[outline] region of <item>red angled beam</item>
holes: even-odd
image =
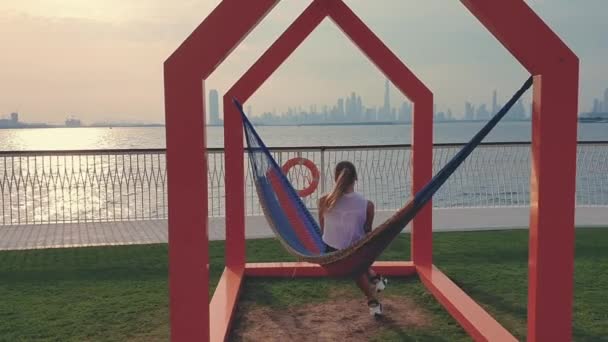
[[[210,304],[210,310],[213,314],[210,317],[210,341],[224,341],[229,334],[234,313],[238,300],[244,277],[244,267],[226,267],[218,283]]]
[[[418,275],[427,288],[468,333],[472,337],[477,341],[518,341],[489,314],[436,267],[432,266],[431,268],[425,267],[417,268]]]
[[[573,275],[574,257],[574,217],[579,65],[577,57],[524,1],[518,0],[489,1],[484,0],[461,0],[464,4],[534,77],[532,127],[532,158],[530,232],[529,238],[528,341],[570,341],[572,332]]]
[[[202,80],[207,79],[211,74],[233,50],[274,7],[279,0],[260,0],[243,2],[239,0],[222,0],[219,4],[176,50],[166,61],[165,65],[169,64],[179,68],[193,77]]]
[[[230,89],[227,93],[235,97],[242,103],[246,102],[259,88],[289,57],[326,17],[327,11],[325,7],[319,0],[312,2],[262,55],[239,79]],[[231,103],[230,107],[235,107]]]
[[[533,75],[538,75],[548,72],[554,72],[560,69],[564,72],[572,72],[574,66],[578,65],[578,58],[568,47],[550,28],[523,0],[509,0],[497,2],[491,2],[480,0],[460,0],[469,10],[502,45]]]

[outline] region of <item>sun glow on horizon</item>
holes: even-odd
[[[22,14],[34,17],[86,19],[111,23],[122,23],[130,21],[153,21],[181,13],[186,8],[196,8],[194,15],[201,10],[204,14],[212,10],[220,0],[206,1],[190,0],[180,1],[178,5],[172,2],[142,1],[98,0],[87,1],[79,0],[10,0],[0,6],[0,12],[5,11]]]
[[[113,0],[103,1],[56,0],[23,0],[13,2],[10,7],[11,11],[37,17],[64,18],[78,18],[107,21],[124,20],[129,16],[128,6],[128,2],[122,2]]]
[[[87,128],[83,129],[61,128],[56,128],[52,129],[40,129],[8,130],[9,135],[6,142],[13,145],[16,150],[66,150],[73,149],[75,142],[84,149],[95,149],[104,143],[107,134],[104,134],[107,128]]]

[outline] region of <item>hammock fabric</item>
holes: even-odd
[[[532,84],[531,76],[497,114],[435,175],[432,180],[390,218],[374,229],[363,239],[348,248],[326,254],[321,231],[318,225],[274,159],[244,112],[241,104],[236,99],[232,100],[242,115],[243,123],[254,181],[262,209],[269,224],[279,240],[288,251],[303,261],[319,264],[327,270],[329,274],[338,276],[358,274],[368,268],[392,241],[425,205],[439,189],[506,114]]]

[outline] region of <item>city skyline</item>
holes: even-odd
[[[389,81],[385,80],[382,106],[367,106],[361,95],[353,91],[347,96],[338,98],[331,104],[315,104],[290,106],[284,111],[266,111],[259,115],[255,115],[252,110],[252,105],[247,105],[246,113],[254,123],[263,124],[311,124],[368,123],[378,122],[397,123],[412,123],[413,105],[408,101],[403,101],[395,107],[390,99],[391,85]],[[462,113],[456,112],[449,108],[444,111],[439,111],[434,107],[434,121],[439,122],[469,120],[487,120],[503,106],[498,101],[498,90],[492,90],[492,106],[490,111],[485,103],[475,104],[465,101]],[[208,94],[208,125],[218,125],[222,122],[218,104],[219,92],[215,89],[211,89]],[[512,108],[504,119],[510,121],[530,120],[531,112],[531,102],[526,107],[521,99]]]
[[[603,96],[603,100],[602,100],[598,98],[594,98],[593,105],[592,109],[591,109],[590,113],[608,113],[608,89],[607,87],[604,91]]]
[[[386,79],[384,90],[384,103],[380,106],[366,106],[361,96],[353,91],[348,96],[337,98],[333,105],[323,105],[313,104],[306,106],[291,106],[285,111],[264,112],[260,115],[255,115],[250,104],[246,106],[246,113],[251,117],[253,122],[260,124],[293,124],[328,123],[332,124],[347,123],[371,123],[376,122],[399,123],[411,123],[413,107],[409,101],[402,101],[400,105],[395,106],[390,103],[390,82]],[[487,120],[500,109],[501,105],[498,101],[498,91],[493,89],[492,94],[491,112],[485,103],[476,104],[466,101],[461,112],[448,108],[444,111],[437,111],[437,105],[434,106],[434,121],[438,122],[471,120]],[[207,123],[211,126],[218,126],[223,124],[223,115],[220,109],[220,95],[218,89],[211,89],[207,95]],[[19,112],[15,111],[7,115],[0,115],[0,128],[43,127],[53,127],[57,125],[49,126],[50,122],[30,123],[19,121]],[[513,121],[530,120],[532,102],[525,106],[521,98],[511,109],[505,118],[506,121]],[[591,114],[608,114],[608,88],[604,88],[603,99],[594,98],[590,111],[579,111],[579,117],[585,117]],[[149,122],[143,123],[114,121],[116,122],[92,122],[83,126],[159,125],[159,123]],[[72,115],[72,120],[80,120]],[[70,117],[64,122],[70,121]]]

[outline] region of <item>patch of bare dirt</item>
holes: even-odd
[[[376,319],[369,315],[368,309],[364,301],[360,299],[332,297],[337,299],[319,303],[291,307],[283,309],[256,306],[252,303],[241,303],[233,331],[231,337],[231,341],[335,341],[339,340],[354,341],[367,341],[373,336],[377,335],[380,329],[386,328],[401,329],[427,327],[431,325],[431,315],[408,298],[398,297],[386,297],[382,299],[385,314],[383,318]]]

